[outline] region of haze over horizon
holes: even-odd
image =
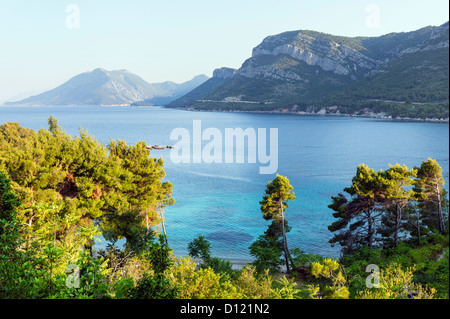
[[[319,3],[291,0],[281,2],[248,0],[243,3],[236,0],[219,3],[203,0],[187,2],[176,0],[170,3],[157,1],[130,1],[126,7],[118,2],[78,0],[72,3],[50,1],[44,5],[23,0],[11,2],[0,1],[0,26],[4,31],[0,36],[3,49],[0,58],[0,103],[24,93],[34,94],[56,87],[75,75],[101,67],[108,70],[126,69],[140,76],[149,83],[172,81],[178,83],[187,81],[200,74],[211,76],[215,68],[226,67],[239,68],[244,61],[251,56],[251,50],[267,36],[287,31],[305,29],[345,36],[378,36],[393,32],[407,32],[431,25],[440,25],[448,21],[449,2],[444,0],[422,1],[364,1],[350,0],[337,2],[329,0]]]

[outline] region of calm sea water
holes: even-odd
[[[446,182],[449,176],[449,124],[388,121],[372,119],[306,116],[267,114],[192,112],[159,108],[81,106],[71,107],[10,107],[0,106],[0,124],[7,122],[18,122],[24,127],[35,129],[47,128],[47,116],[54,115],[63,129],[72,136],[79,135],[79,128],[84,128],[98,140],[106,144],[112,139],[121,139],[130,144],[143,140],[148,144],[172,145],[176,142],[170,140],[170,132],[176,128],[185,128],[192,132],[193,120],[201,120],[203,129],[211,127],[217,128],[223,133],[226,128],[278,128],[278,173],[289,178],[297,198],[290,203],[285,215],[293,229],[287,236],[290,248],[298,247],[307,252],[317,253],[326,256],[339,256],[339,248],[330,246],[328,242],[332,235],[327,228],[334,220],[332,212],[327,206],[330,202],[330,198],[349,186],[359,163],[364,163],[376,170],[389,168],[388,164],[405,164],[409,167],[417,166],[429,157],[436,159],[443,168]],[[151,155],[165,159],[166,180],[174,184],[173,197],[177,203],[165,209],[166,229],[170,245],[177,255],[187,255],[187,244],[199,235],[205,235],[211,243],[213,255],[235,260],[249,260],[248,246],[267,228],[268,222],[262,218],[259,202],[264,194],[265,185],[276,176],[259,174],[259,163],[253,164],[223,163],[175,164],[170,160],[170,150],[154,150]]]

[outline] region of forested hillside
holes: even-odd
[[[205,110],[287,112],[317,114],[364,116],[377,116],[394,118],[439,119],[448,119],[449,115],[449,26],[448,22],[440,26],[427,27],[414,31],[387,34],[379,37],[347,37],[306,30],[291,31],[266,37],[260,44],[253,49],[252,56],[246,60],[233,76],[219,86],[200,86],[202,95],[185,96],[174,103],[166,105],[172,107]]]

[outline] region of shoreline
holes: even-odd
[[[89,106],[112,107],[139,107],[160,108],[196,112],[205,112],[228,113],[241,113],[264,114],[285,114],[303,116],[313,116],[324,117],[322,116],[337,117],[361,118],[380,119],[378,120],[394,121],[426,122],[431,123],[450,123],[449,118],[428,118],[424,119],[420,118],[400,117],[396,117],[388,116],[384,113],[375,113],[366,111],[364,114],[349,114],[336,112],[332,113],[327,113],[325,108],[322,108],[319,112],[290,111],[287,109],[280,109],[268,111],[256,110],[223,110],[221,109],[205,110],[193,108],[173,108],[162,105],[156,105],[152,106],[140,105],[122,104],[120,105],[33,105],[31,107],[48,106],[60,106],[65,107],[84,106],[91,107]],[[0,107],[4,106],[5,107],[30,106],[32,105],[18,105],[0,104]]]
[[[230,259],[219,257],[221,259],[228,261],[232,264],[232,269],[235,270],[240,270],[251,263],[252,261],[253,260],[234,259]],[[192,262],[193,262],[198,265],[198,264],[202,264],[202,260],[198,258],[193,258],[191,257]],[[175,256],[178,258],[185,258],[188,256],[177,256],[179,255]]]
[[[167,108],[172,109],[188,111],[195,112],[206,112],[229,113],[243,113],[266,114],[285,114],[302,116],[333,117],[365,118],[376,119],[391,121],[403,121],[418,122],[441,123],[449,123],[449,118],[428,118],[424,119],[420,118],[400,117],[396,117],[388,116],[384,113],[374,113],[354,114],[338,113],[314,112],[308,112],[300,111],[296,112],[284,110],[275,110],[269,111],[253,110],[255,111],[248,110],[244,111],[236,110],[203,110],[192,108]],[[164,109],[168,107],[163,106]]]

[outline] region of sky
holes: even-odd
[[[169,81],[180,83],[186,81],[199,74],[210,76],[215,68],[226,67],[239,68],[251,55],[252,49],[266,37],[286,31],[307,29],[343,36],[377,36],[393,32],[404,32],[416,30],[429,25],[438,26],[449,20],[449,0],[307,0],[163,0],[131,0],[125,1],[105,0],[13,0],[0,0],[0,102],[22,98],[56,87],[76,75],[100,67],[110,70],[126,69],[140,76],[150,83]]]

